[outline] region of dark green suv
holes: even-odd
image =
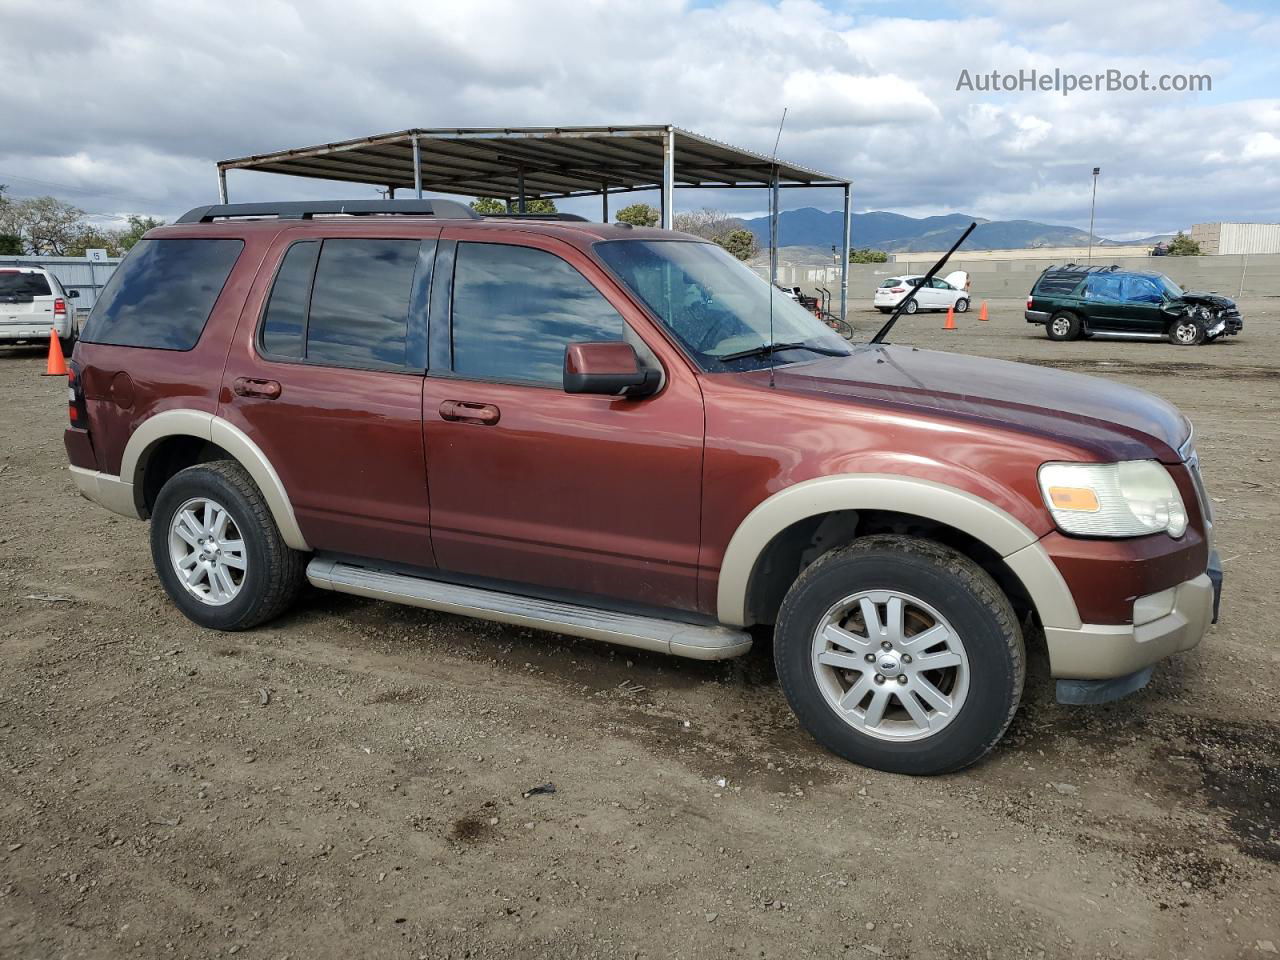
[[[1089,267],[1072,264],[1050,267],[1040,275],[1027,298],[1025,320],[1045,326],[1049,339],[1062,341],[1094,336],[1161,339],[1188,346],[1207,343],[1224,336],[1238,334],[1244,325],[1234,300],[1212,293],[1184,291],[1165,274],[1123,271],[1118,266]]]

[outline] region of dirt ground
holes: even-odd
[[[1199,648],[1166,664],[1144,692],[1104,708],[1058,706],[1037,650],[1025,702],[1005,743],[981,766],[941,779],[910,779],[858,769],[824,752],[798,729],[777,687],[766,643],[739,661],[702,665],[350,597],[312,593],[295,613],[251,634],[214,634],[194,628],[168,603],[152,572],[145,529],[77,498],[64,468],[65,383],[40,377],[40,351],[0,348],[0,891],[0,957],[374,958],[746,957],[1175,958],[1263,956],[1280,951],[1280,651],[1276,641],[1280,467],[1280,299],[1244,302],[1244,336],[1203,348],[1098,340],[1056,345],[1022,321],[1020,301],[996,301],[989,324],[969,313],[952,334],[935,314],[903,319],[893,340],[1051,365],[1126,381],[1170,398],[1195,419],[1227,577],[1221,622]],[[863,339],[882,317],[860,309],[853,318]],[[523,796],[549,782],[556,792]]]

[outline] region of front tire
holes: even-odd
[[[961,553],[926,539],[875,534],[824,555],[802,573],[784,599],[775,632],[775,660],[781,686],[802,726],[822,745],[852,762],[890,772],[916,775],[940,775],[971,765],[990,751],[1004,734],[1019,704],[1025,677],[1024,643],[1013,609],[991,576]]]
[[[287,547],[261,493],[241,465],[231,461],[216,461],[185,468],[166,481],[159,494],[153,511],[150,536],[153,559],[161,583],[175,605],[194,623],[210,629],[233,631],[249,629],[280,614],[294,602],[305,578],[305,555]]]
[[[913,298],[906,306],[904,312],[908,315],[914,315],[919,309],[918,301]]]
[[[954,304],[954,312],[958,314],[964,313],[968,310],[970,303],[967,298],[961,297],[956,300]]]
[[[1206,329],[1204,324],[1199,318],[1192,316],[1177,319],[1169,329],[1169,338],[1172,343],[1182,346],[1195,346],[1206,342]]]

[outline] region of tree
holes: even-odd
[[[1202,254],[1199,243],[1179,230],[1174,238],[1168,243],[1167,256],[1198,256]]]
[[[482,215],[498,215],[517,211],[518,203],[513,200],[510,212],[504,201],[493,198],[478,198],[470,203],[471,208]],[[525,205],[527,213],[538,214],[552,214],[558,212],[554,201],[546,198],[527,198]]]
[[[63,256],[84,257],[88,249],[106,249],[108,257],[120,257],[129,250],[123,244],[124,231],[103,229],[84,223],[68,244]]]
[[[0,208],[0,233],[18,237],[25,250],[33,255],[50,256],[63,256],[83,227],[85,213],[79,208],[50,196],[45,196],[5,202]]]
[[[660,213],[657,209],[646,203],[635,203],[623,208],[617,212],[616,222],[628,224],[635,227],[654,227],[659,223]]]
[[[148,216],[134,215],[128,215],[127,220],[129,225],[127,229],[115,233],[117,243],[122,255],[132,249],[145,233],[154,228],[164,225],[166,221]]]
[[[755,255],[758,249],[758,242],[756,237],[749,229],[735,229],[714,240],[736,258],[745,262]]]
[[[887,262],[888,256],[886,252],[870,248],[858,248],[849,250],[849,263],[882,263]]]
[[[0,184],[0,255],[21,255],[24,251],[21,237],[10,231],[6,226],[8,219],[6,215],[6,209],[10,202],[3,196],[8,185]]]

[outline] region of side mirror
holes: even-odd
[[[642,367],[635,349],[628,343],[616,341],[612,342],[590,342],[569,344],[565,351],[563,386],[566,393],[591,394],[623,397],[644,397],[656,392],[661,382],[661,371]]]
[[[65,291],[67,299],[77,299],[81,296],[79,290],[73,289],[71,290],[67,290]]]

